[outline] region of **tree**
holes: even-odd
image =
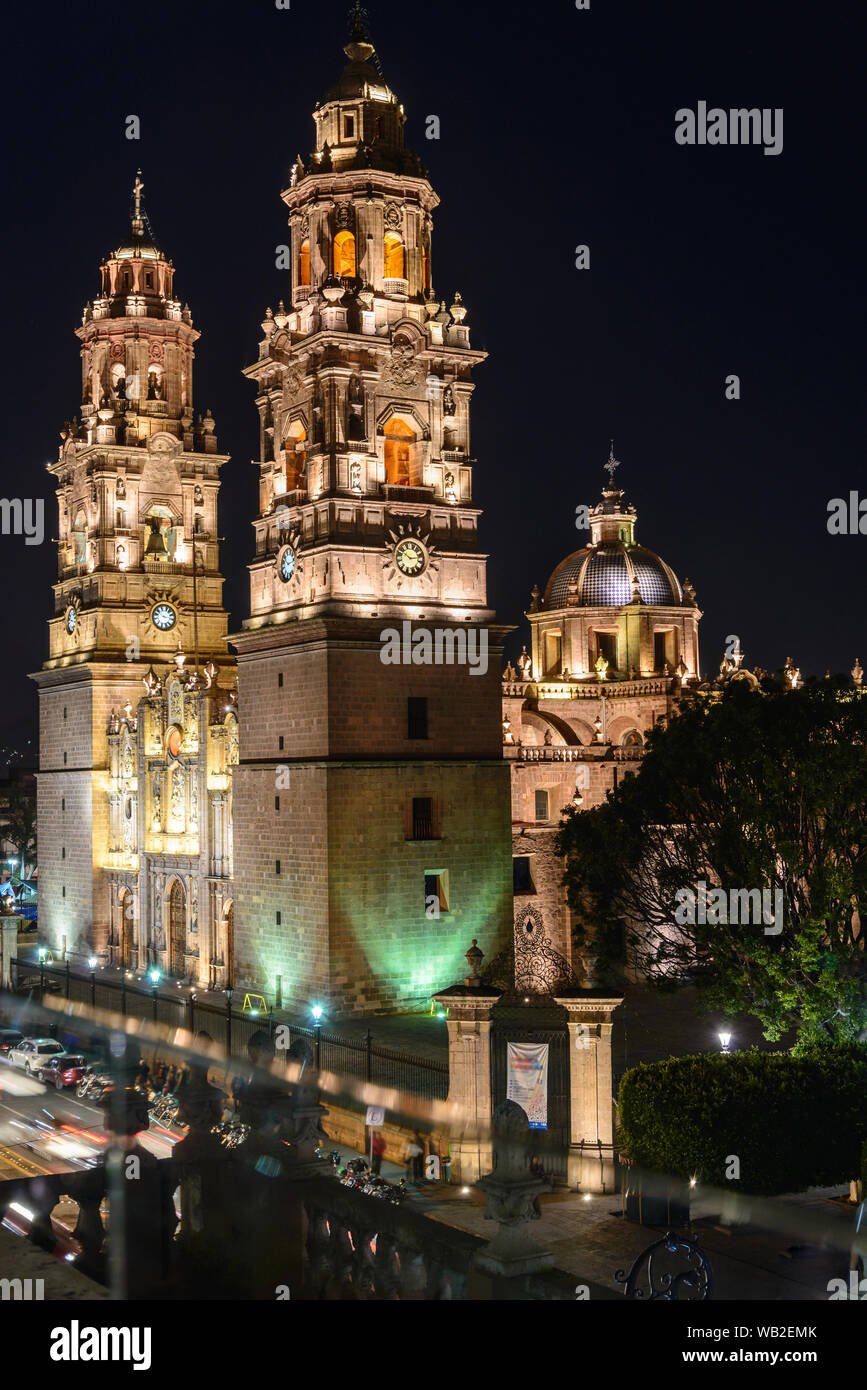
[[[25,866],[28,861],[35,860],[37,847],[36,808],[36,801],[34,797],[18,790],[11,794],[5,814],[2,834],[3,838],[14,846],[20,861],[20,873],[22,884],[25,878]]]
[[[801,1042],[857,1037],[867,1022],[867,957],[858,908],[867,898],[867,700],[842,677],[810,682],[794,691],[766,681],[760,690],[734,679],[723,690],[686,699],[666,727],[652,731],[638,775],[626,778],[601,807],[571,812],[559,835],[559,849],[566,858],[565,884],[576,919],[576,945],[595,954],[600,974],[611,968],[621,931],[638,968],[660,984],[693,978],[707,1007],[755,1015],[770,1040],[794,1027]],[[756,918],[757,891],[763,890],[772,909]]]

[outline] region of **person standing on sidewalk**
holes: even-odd
[[[423,1149],[416,1136],[410,1142],[407,1148],[406,1173],[406,1181],[415,1185],[420,1185],[422,1169]]]
[[[371,1165],[372,1171],[375,1175],[379,1176],[381,1172],[381,1166],[383,1157],[385,1152],[386,1142],[381,1130],[375,1129],[372,1134],[371,1139]]]

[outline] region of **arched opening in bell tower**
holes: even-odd
[[[310,286],[310,245],[309,240],[305,239],[302,243],[299,251],[298,270],[298,284],[301,286]]]
[[[356,246],[354,233],[344,230],[335,235],[333,246],[333,273],[337,276],[343,278],[354,278],[356,274]]]
[[[387,484],[407,486],[411,485],[413,463],[417,437],[415,431],[401,418],[394,416],[386,423],[384,453],[386,477]]]
[[[283,473],[279,468],[275,469],[274,480],[274,493],[276,497],[304,486],[307,432],[302,422],[296,418],[290,425],[284,441],[285,459],[285,467]]]
[[[405,249],[401,237],[395,233],[387,233],[384,242],[384,279],[405,279]]]

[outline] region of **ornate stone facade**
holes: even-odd
[[[193,419],[193,357],[197,334],[189,310],[174,295],[174,267],[156,244],[142,202],[142,182],[136,178],[129,235],[101,266],[99,297],[85,307],[80,328],[82,371],[81,417],[64,425],[58,459],[48,469],[56,481],[59,511],[58,560],[48,661],[35,677],[40,695],[40,770],[37,787],[40,836],[40,930],[58,952],[103,950],[117,934],[118,880],[108,872],[118,854],[131,863],[142,849],[135,803],[126,793],[138,776],[137,753],[128,742],[120,751],[110,741],[120,730],[112,710],[127,709],[125,728],[130,734],[148,665],[171,671],[174,653],[182,647],[200,661],[231,677],[218,550],[217,506],[222,464],[212,414]],[[143,953],[151,926],[136,925],[138,949]],[[121,801],[133,814],[121,825],[116,816]],[[160,814],[173,815],[171,785]],[[142,902],[136,908],[136,924],[148,922]]]
[[[233,865],[231,794],[232,772],[238,761],[238,720],[234,692],[178,669],[163,682],[152,672],[147,679],[148,693],[139,703],[137,719],[128,713],[112,715],[109,737],[109,836],[106,874],[109,890],[109,961],[133,972],[156,967],[162,973],[209,989],[233,983],[233,942],[234,908],[231,884]]]

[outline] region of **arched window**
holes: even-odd
[[[403,420],[397,417],[392,417],[385,426],[385,447],[384,452],[386,471],[386,481],[390,484],[410,486],[411,482],[411,472],[416,436],[415,431]]]
[[[281,474],[279,468],[275,470],[274,479],[275,496],[283,495],[278,489],[283,482],[282,493],[290,492],[303,485],[305,465],[307,432],[300,420],[296,420],[291,423],[284,442],[285,452],[285,478]]]
[[[333,246],[333,273],[339,277],[356,277],[356,249],[354,233],[344,230],[335,235]]]
[[[301,245],[299,255],[298,278],[298,284],[304,286],[310,286],[310,245],[309,240],[305,240]]]
[[[388,279],[394,278],[401,279],[405,277],[405,255],[404,248],[400,235],[393,233],[386,233],[384,247],[384,277]]]

